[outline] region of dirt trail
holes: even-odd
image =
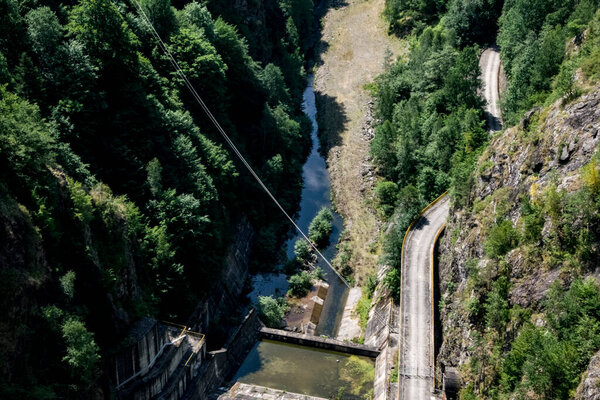
[[[379,223],[372,206],[373,189],[375,174],[368,156],[369,142],[373,135],[371,110],[372,98],[363,87],[384,71],[384,62],[386,58],[393,60],[405,51],[406,44],[399,39],[386,35],[386,24],[381,17],[385,0],[337,0],[322,19],[323,32],[321,46],[321,59],[315,75],[315,90],[319,112],[319,124],[326,140],[328,152],[327,158],[332,184],[332,192],[335,206],[344,217],[352,256],[349,263],[355,271],[355,276],[360,283],[368,273],[375,271],[379,233]]]

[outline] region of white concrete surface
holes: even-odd
[[[362,330],[359,323],[359,318],[355,311],[359,300],[362,295],[362,291],[360,287],[352,287],[349,291],[344,309],[343,314],[336,338],[339,340],[351,340],[354,338],[359,338],[362,334]]]

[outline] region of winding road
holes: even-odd
[[[499,87],[500,61],[499,50],[494,47],[485,50],[481,55],[479,65],[482,73],[481,78],[484,84],[483,94],[486,101],[486,111],[488,122],[489,131],[497,131],[502,129],[501,114],[499,103]]]
[[[444,226],[449,213],[449,197],[444,196],[425,210],[405,236],[402,252],[402,276],[400,312],[400,327],[398,369],[399,374],[398,398],[402,400],[429,400],[433,394],[434,363],[433,342],[432,258],[436,239]],[[490,132],[502,129],[498,93],[498,85],[500,66],[499,51],[494,48],[488,48],[481,54],[480,63],[484,85],[483,92],[486,102],[486,111]]]
[[[449,196],[445,196],[439,201],[423,213],[406,236],[402,258],[402,283],[399,381],[400,399],[413,400],[430,398],[432,390],[433,368],[433,348],[432,335],[433,331],[432,316],[432,277],[431,273],[432,253],[436,237],[445,223],[449,212]]]

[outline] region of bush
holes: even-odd
[[[63,361],[67,362],[71,368],[74,375],[78,376],[84,385],[89,385],[95,380],[97,375],[98,363],[100,359],[99,348],[94,339],[92,333],[87,330],[83,322],[73,317],[71,317],[64,322],[62,326],[62,335],[68,348],[66,354],[63,358]]]
[[[288,281],[289,285],[288,295],[296,297],[304,297],[309,292],[312,287],[312,282],[315,276],[305,271],[303,271],[298,274],[291,276]]]
[[[305,239],[301,238],[297,240],[296,241],[294,247],[294,253],[296,257],[300,262],[305,263],[309,261],[311,253],[310,252],[310,248],[309,244]]]
[[[519,239],[517,230],[513,226],[511,220],[503,220],[491,229],[484,244],[484,250],[489,257],[494,258],[502,256],[506,254],[518,244]]]
[[[369,312],[371,307],[372,301],[372,297],[376,284],[376,278],[374,275],[370,275],[367,277],[367,281],[365,285],[362,289],[362,295],[357,304],[356,308],[356,312],[359,317],[359,322],[362,329],[365,330],[367,325]]]
[[[323,207],[318,213],[311,222],[309,226],[309,236],[310,240],[314,242],[318,247],[323,247],[327,245],[331,234],[333,229],[332,224],[333,219],[333,215],[330,209]]]
[[[257,308],[265,325],[270,328],[281,328],[285,314],[290,309],[284,297],[274,298],[271,296],[259,296],[258,301]]]
[[[375,193],[377,197],[380,206],[385,216],[389,216],[393,213],[396,203],[398,199],[398,186],[396,183],[388,181],[380,181],[377,185],[375,189]]]
[[[399,303],[401,292],[401,274],[399,268],[392,268],[386,275],[384,279],[384,284],[390,291],[395,302]]]

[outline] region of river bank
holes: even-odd
[[[377,259],[380,252],[380,240],[381,224],[373,207],[373,189],[375,182],[374,168],[369,159],[369,143],[373,135],[372,96],[363,88],[384,71],[386,63],[406,52],[407,44],[399,39],[387,35],[387,27],[381,16],[385,4],[384,0],[349,0],[337,7],[330,7],[322,19],[322,37],[315,76],[315,93],[317,101],[321,141],[325,144],[326,157],[331,181],[333,202],[337,211],[344,217],[346,233],[341,248],[343,263],[352,269],[351,276],[361,285],[368,274],[376,272]]]

